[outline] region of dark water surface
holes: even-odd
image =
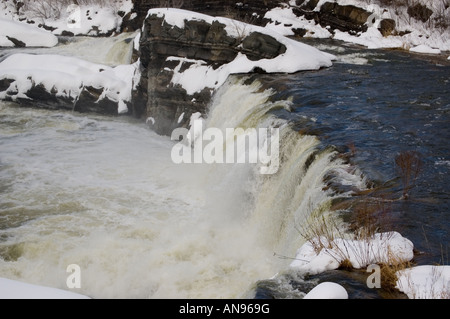
[[[310,44],[338,56],[332,68],[311,72],[303,72],[291,75],[262,76],[262,80],[267,86],[275,88],[279,99],[293,98],[293,114],[281,109],[277,115],[294,122],[299,132],[317,135],[326,146],[334,146],[343,154],[350,154],[350,162],[358,165],[371,182],[374,191],[372,197],[384,199],[383,215],[387,220],[384,230],[396,230],[414,243],[415,255],[412,265],[438,264],[449,265],[450,195],[450,66],[444,57],[440,60],[428,55],[412,55],[406,52],[387,50],[367,50],[337,42],[312,40]],[[333,271],[308,279],[313,280],[338,282],[347,288],[350,298],[405,298],[404,295],[376,289],[368,289],[364,282],[369,274],[359,271]],[[419,174],[412,184],[408,199],[401,199],[403,192],[402,175],[396,162],[396,157],[403,152],[413,152],[418,155],[422,164]],[[261,282],[257,295],[261,298],[282,297],[271,282]],[[286,278],[290,285],[304,291],[310,283],[292,278]]]
[[[331,68],[313,72],[307,72],[282,76],[279,92],[279,96],[285,98],[292,96],[294,104],[294,115],[282,111],[279,115],[288,118],[297,124],[298,129],[317,135],[327,145],[334,145],[344,152],[353,153],[351,161],[359,166],[376,187],[385,186],[384,196],[391,199],[401,198],[403,188],[395,159],[401,152],[412,151],[419,153],[422,164],[422,168],[408,199],[389,202],[389,212],[393,222],[393,227],[413,242],[418,253],[414,261],[420,264],[448,264],[449,259],[450,199],[450,65],[442,65],[423,56],[415,56],[404,52],[384,50],[368,50],[342,45],[334,47],[331,41],[326,47],[321,43],[318,47],[336,55],[338,59]],[[272,77],[266,81],[276,87]]]

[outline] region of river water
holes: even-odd
[[[449,125],[450,121],[450,68],[400,52],[367,50],[329,41],[319,41],[312,44],[339,57],[330,69],[286,75],[233,76],[216,93],[205,123],[206,127],[280,127],[280,169],[276,175],[261,176],[253,164],[173,164],[170,155],[175,142],[150,130],[146,124],[134,119],[23,108],[11,103],[0,102],[0,276],[42,285],[66,289],[67,265],[78,264],[81,270],[81,287],[77,292],[96,298],[301,298],[313,282],[292,271],[289,265],[297,250],[305,241],[300,229],[313,217],[328,214],[338,217],[336,204],[370,196],[384,199],[390,229],[397,230],[415,244],[417,264],[448,264],[450,187],[447,183],[450,169]],[[423,164],[408,200],[399,200],[403,189],[394,158],[401,152],[413,150],[419,153]],[[50,50],[90,59],[92,43],[82,39]],[[340,278],[352,296],[359,297],[365,279]],[[114,65],[130,58],[130,48],[124,45],[120,55],[103,54],[103,63]],[[380,297],[377,293],[367,292],[361,296]],[[108,47],[118,49],[117,45],[111,38]],[[2,56],[15,51],[4,50]]]

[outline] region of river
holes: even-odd
[[[146,123],[130,118],[24,108],[0,101],[0,276],[42,285],[66,289],[67,265],[78,264],[81,270],[81,287],[77,292],[96,298],[302,298],[306,288],[321,278],[306,279],[291,270],[289,265],[297,249],[306,241],[300,231],[310,218],[328,213],[341,219],[335,204],[369,196],[385,199],[383,209],[391,229],[398,231],[414,243],[417,264],[448,264],[450,186],[447,182],[450,168],[449,123],[450,125],[450,68],[398,51],[368,50],[332,41],[314,41],[310,43],[338,57],[331,68],[287,75],[232,76],[216,93],[205,123],[209,127],[280,127],[280,170],[273,176],[260,175],[252,164],[174,164],[170,156],[175,142],[150,130]],[[117,39],[81,39],[50,49],[40,49],[35,53],[48,52],[72,55],[111,65],[123,63],[130,58],[130,46],[118,44]],[[407,199],[399,200],[403,189],[394,158],[403,151],[414,151],[421,155],[422,168]],[[364,275],[346,276],[341,282],[353,297],[379,298],[384,296],[364,288]],[[102,55],[91,55],[100,47],[110,48]],[[17,51],[3,49],[0,57]],[[122,53],[110,55],[111,48]]]

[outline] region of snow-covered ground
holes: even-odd
[[[436,19],[444,18],[450,16],[450,6],[445,6],[444,1],[421,0],[415,1],[425,5],[434,11],[428,22],[423,22],[410,17],[405,6],[397,7],[388,7],[382,6],[374,1],[369,2],[364,0],[338,0],[337,3],[341,5],[353,5],[357,7],[363,8],[367,11],[373,13],[370,17],[371,21],[367,23],[368,27],[367,32],[354,35],[336,30],[334,34],[329,31],[329,28],[323,27],[311,20],[308,20],[303,17],[297,17],[292,11],[296,1],[294,0],[284,7],[278,7],[268,12],[265,17],[274,21],[268,24],[268,28],[286,35],[294,35],[292,29],[301,28],[307,30],[305,37],[320,38],[331,38],[357,44],[371,48],[399,48],[415,52],[435,54],[444,51],[450,51],[450,26],[446,28],[436,25]],[[392,35],[385,37],[379,32],[378,28],[382,19],[391,19],[395,21],[397,31],[408,31],[409,33],[402,35]],[[321,0],[313,11],[319,11],[321,6],[326,2],[330,2],[330,0]]]
[[[89,297],[69,291],[50,287],[46,287],[3,278],[0,278],[0,299],[90,299]]]
[[[290,265],[291,269],[307,274],[318,274],[330,270],[338,269],[343,262],[350,262],[352,267],[357,269],[368,268],[368,266],[380,264],[395,265],[412,260],[414,256],[413,243],[396,232],[389,232],[385,233],[378,233],[371,237],[360,240],[337,238],[330,240],[324,237],[312,238],[299,249],[295,259]],[[411,299],[450,299],[450,266],[439,266],[423,265],[400,270],[396,272],[397,279],[395,288],[403,292]],[[308,299],[319,299],[324,298],[345,299],[345,295],[340,286],[333,286],[328,289],[319,289],[307,295]]]
[[[5,19],[0,17],[0,47],[12,47],[16,45],[12,42],[15,40],[22,42],[24,46],[29,47],[52,47],[58,44],[58,39],[56,36],[49,32],[32,25],[27,24]]]
[[[113,67],[87,62],[76,58],[53,55],[40,55],[14,54],[0,63],[0,80],[6,78],[15,80],[5,92],[0,92],[1,99],[9,89],[17,92],[16,96],[26,98],[26,92],[31,86],[30,78],[44,86],[49,92],[52,90],[76,99],[82,86],[104,87],[104,96],[119,102],[119,113],[126,110],[126,102],[130,100],[136,65],[124,65]],[[306,35],[318,37],[332,37],[330,32],[310,21],[296,18],[290,8],[271,10],[266,16],[275,21],[289,22],[269,25],[271,30],[251,26],[227,19],[219,18],[221,23],[227,23],[227,31],[231,34],[238,32],[248,34],[255,31],[268,33],[286,46],[287,52],[272,60],[251,61],[241,54],[233,62],[214,70],[201,61],[196,61],[184,72],[175,72],[172,81],[185,87],[189,94],[207,87],[216,88],[222,84],[230,73],[248,72],[257,66],[269,72],[291,72],[322,67],[331,65],[332,56],[295,41],[280,36],[275,31],[290,35],[292,28],[301,27],[311,31]],[[291,268],[312,273],[317,273],[338,267],[344,256],[357,268],[365,267],[369,264],[384,262],[394,252],[398,259],[411,260],[413,246],[411,242],[397,233],[379,234],[364,242],[345,239],[335,239],[333,243],[328,243],[331,248],[318,251],[314,247],[314,238],[299,249],[296,261],[291,264]],[[333,37],[374,48],[389,47],[400,47],[418,52],[435,53],[450,49],[448,31],[443,33],[438,30],[426,30],[415,22],[408,25],[412,32],[406,36],[400,37],[392,36],[384,37],[377,31],[377,22],[359,37],[337,32]],[[450,266],[418,266],[399,272],[397,287],[411,298],[440,298],[449,296],[450,278]],[[74,33],[74,26],[82,33],[89,34],[90,30],[105,30],[116,27],[121,23],[111,8],[94,9],[86,8],[74,14],[81,19],[81,26],[77,24],[77,19],[68,21],[69,12],[59,20],[45,21],[46,25],[51,25],[56,28],[53,32],[59,34],[64,30],[69,30]],[[48,46],[55,45],[53,36],[48,33],[40,33],[36,27],[21,23],[24,27],[13,27],[18,19],[7,5],[10,2],[1,2],[0,7],[0,46],[10,46],[12,42],[6,38],[6,34],[29,45]],[[59,291],[0,278],[0,298],[33,298],[38,295],[50,298],[72,298],[81,296],[63,294]],[[180,10],[161,10],[152,12],[165,16],[166,22],[178,26],[184,23],[184,19],[201,19],[212,20],[213,18]],[[335,284],[325,284],[310,292],[308,298],[347,298],[343,288]],[[376,6],[369,7],[365,4],[365,9],[372,9],[378,17],[393,17],[393,13]],[[403,30],[406,26],[405,16],[398,16],[398,28]],[[341,2],[358,5],[363,3],[358,0],[346,0]],[[124,10],[130,10],[129,1],[123,0]],[[182,58],[172,57],[182,62]],[[284,24],[293,24],[288,28]]]
[[[315,274],[330,270],[338,269],[345,260],[350,262],[353,268],[359,269],[364,268],[371,264],[385,263],[389,263],[393,255],[397,261],[405,262],[410,260],[414,257],[413,248],[413,243],[396,232],[390,232],[388,233],[377,233],[371,238],[359,240],[336,238],[330,240],[324,237],[312,239],[303,245],[297,252],[296,259],[291,263],[291,267],[310,274]]]
[[[0,2],[0,18],[16,21],[20,21],[24,24],[30,24],[44,26],[56,35],[60,35],[65,32],[75,35],[91,35],[93,36],[110,34],[119,31],[124,16],[132,10],[133,4],[131,0],[94,1],[86,2],[80,1],[80,5],[76,5],[71,1],[52,0],[42,1],[22,1],[25,5],[18,10],[13,1],[9,1]]]
[[[410,299],[450,299],[450,266],[443,266],[423,265],[402,270],[397,273],[398,279],[396,287],[407,295]]]

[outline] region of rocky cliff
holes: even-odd
[[[244,34],[246,26],[239,24],[233,25],[234,30],[227,30],[230,26],[219,21],[195,18],[189,20],[181,18],[182,26],[172,24],[164,16],[156,12],[150,14],[145,20],[140,42],[141,79],[133,99],[133,114],[138,117],[151,118],[151,122],[155,131],[162,134],[169,134],[175,127],[187,125],[191,114],[199,112],[205,115],[215,84],[204,87],[201,91],[189,92],[182,86],[173,82],[174,75],[182,73],[192,67],[199,65],[207,72],[212,72],[235,60],[239,54],[244,55],[251,61],[274,58],[286,51],[285,46],[269,35],[258,32],[253,32],[247,35]],[[202,81],[193,76],[192,81]]]

